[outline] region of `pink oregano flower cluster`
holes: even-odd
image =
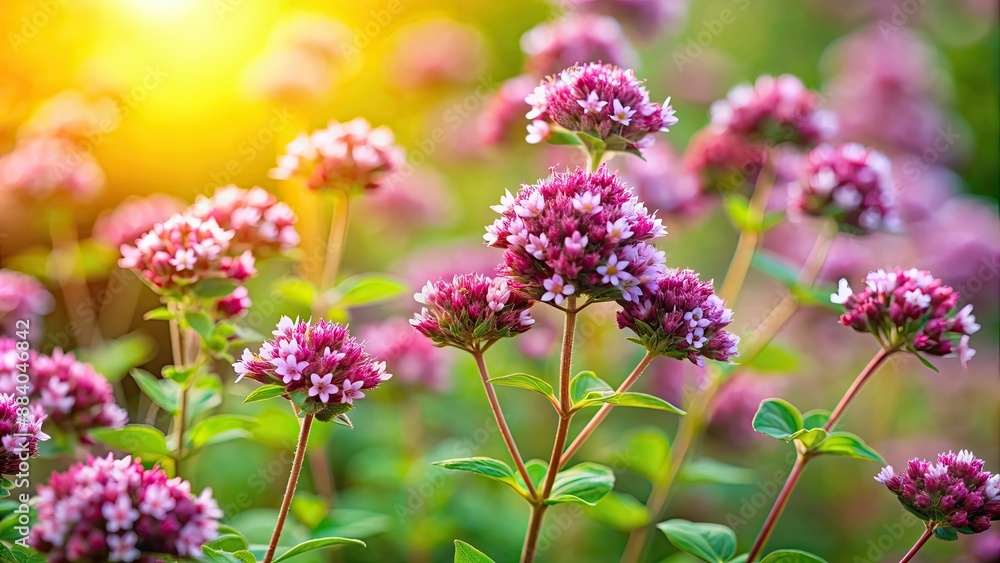
[[[127,412],[116,404],[113,390],[109,382],[89,364],[77,361],[72,353],[65,353],[57,348],[50,355],[32,353],[29,360],[30,368],[30,378],[27,387],[33,403],[40,405],[48,415],[50,422],[64,432],[83,435],[89,430],[97,428],[120,428],[127,423]],[[17,389],[16,372],[9,368],[10,356],[16,353],[12,341],[0,341],[0,392],[12,393]]]
[[[95,159],[68,140],[52,137],[39,137],[24,140],[18,143],[14,150],[0,157],[0,193],[22,196],[39,200],[51,197],[68,197],[74,199],[89,199],[104,188],[105,174]]]
[[[902,472],[896,473],[892,466],[887,466],[874,478],[897,496],[902,504],[923,519],[938,526],[952,527],[963,533],[980,533],[990,528],[992,520],[1000,519],[1000,475],[983,471],[984,461],[976,458],[972,452],[963,450],[956,454],[951,452],[939,454],[935,463],[913,458]]]
[[[377,188],[393,173],[399,170],[404,163],[405,157],[403,150],[395,144],[394,136],[391,130],[383,126],[373,129],[365,119],[358,118],[345,123],[331,121],[327,128],[318,130],[310,134],[301,134],[287,146],[286,154],[279,158],[277,167],[271,170],[270,177],[282,180],[297,176],[305,179],[308,187],[315,190],[329,188],[345,190]]]
[[[559,306],[571,295],[588,296],[593,300],[636,299],[655,287],[657,278],[664,272],[665,256],[646,242],[667,235],[662,222],[646,209],[626,184],[604,165],[592,174],[579,169],[573,172],[551,172],[550,176],[533,185],[524,185],[516,196],[507,193],[493,209],[501,215],[487,230],[484,237],[488,245],[505,250],[503,263],[499,268],[532,298]]]
[[[198,497],[192,494],[189,482],[176,478],[169,479],[159,466],[146,471],[138,460],[128,456],[118,461],[109,453],[105,458],[88,458],[87,462],[75,464],[64,473],[53,473],[48,484],[38,487],[38,521],[31,531],[30,544],[54,563],[90,561],[156,562],[164,556],[201,558],[201,545],[218,537],[218,521],[223,515],[207,487]]]
[[[745,84],[737,86],[729,92],[726,99],[717,101],[711,106],[711,121],[713,126],[758,141],[776,143],[788,142],[806,147],[828,139],[836,132],[837,124],[835,113],[819,109],[819,102],[817,94],[807,89],[797,77],[791,75],[771,76],[765,75],[759,77],[753,85]]]
[[[161,223],[135,241],[134,245],[121,245],[122,258],[118,261],[121,267],[135,269],[147,280],[161,292],[176,292],[206,279],[221,279],[240,283],[256,274],[254,255],[248,249],[238,255],[231,245],[236,231],[224,229],[212,218],[204,220],[189,214],[176,215]]]
[[[545,141],[553,124],[571,132],[582,133],[598,138],[606,144],[606,150],[618,151],[638,150],[653,143],[652,133],[666,131],[678,121],[668,99],[661,105],[651,101],[647,90],[630,69],[625,69],[609,64],[590,63],[571,67],[545,79],[525,100],[532,108],[525,116],[534,121],[528,126],[529,142]]]
[[[434,391],[444,391],[450,384],[452,356],[435,347],[431,341],[416,333],[405,319],[396,317],[379,324],[364,327],[359,335],[367,341],[367,350],[373,357],[385,362],[397,382],[414,386],[421,386]]]
[[[831,296],[831,301],[844,306],[846,312],[840,317],[840,323],[861,332],[871,332],[886,349],[903,349],[940,356],[959,356],[964,367],[976,352],[969,347],[969,337],[981,328],[975,321],[971,304],[958,310],[959,294],[929,272],[915,269],[880,270],[867,274],[864,290],[855,294],[846,279],[840,279],[838,293]]]
[[[26,460],[38,455],[37,442],[50,439],[48,435],[42,432],[42,423],[47,417],[38,405],[24,406],[23,401],[13,394],[0,393],[0,475],[14,475],[18,473],[23,473],[20,466]]]
[[[232,185],[218,188],[211,197],[200,196],[194,205],[189,210],[190,214],[204,221],[214,219],[221,229],[234,231],[234,236],[230,241],[231,247],[244,249],[279,251],[286,251],[296,246],[301,239],[294,226],[297,221],[297,217],[290,207],[262,188],[256,186],[248,190]]]
[[[671,269],[655,281],[654,288],[638,299],[617,301],[622,308],[617,315],[618,328],[632,330],[638,337],[633,340],[643,345],[650,352],[677,359],[687,359],[699,366],[705,366],[704,358],[722,361],[727,361],[738,354],[737,348],[740,338],[724,329],[732,321],[732,311],[725,307],[724,301],[716,295],[711,281],[703,282],[694,271]]]
[[[843,230],[863,234],[882,229],[893,230],[898,227],[899,221],[895,211],[890,160],[880,153],[856,143],[848,143],[837,147],[823,144],[810,152],[806,158],[805,168],[801,182],[791,184],[789,196],[789,211],[791,215],[801,214],[832,217]]]
[[[636,55],[617,20],[611,17],[591,14],[571,14],[554,21],[542,23],[524,33],[520,41],[522,50],[527,56],[525,63],[527,72],[537,76],[548,75],[582,62],[598,60],[621,67],[629,67],[635,63]]]
[[[479,351],[500,339],[514,336],[529,330],[535,321],[531,318],[530,309],[534,302],[526,297],[507,279],[486,277],[480,274],[455,275],[451,282],[440,279],[436,282],[428,282],[421,292],[414,295],[415,300],[425,306],[409,321],[412,326],[440,347],[451,346],[471,352]]]
[[[368,354],[361,343],[351,336],[346,326],[324,320],[314,323],[307,321],[293,321],[288,317],[282,317],[273,334],[274,338],[264,343],[256,354],[247,349],[233,366],[238,376],[236,382],[246,377],[265,384],[285,385],[287,396],[308,413],[332,412],[337,415],[349,409],[354,401],[365,397],[365,391],[372,389],[392,377],[385,369],[385,362],[377,361]]]

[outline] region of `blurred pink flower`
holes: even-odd
[[[698,178],[702,192],[720,194],[749,191],[755,183],[764,161],[764,152],[759,147],[747,142],[742,136],[734,134],[723,129],[709,126],[696,133],[689,143],[683,158],[684,170]]]
[[[732,444],[745,445],[750,441],[764,436],[753,430],[752,423],[761,401],[769,397],[780,396],[786,386],[784,381],[774,377],[759,376],[752,374],[742,374],[728,381],[722,387],[715,399],[710,430],[723,433]]]
[[[538,78],[526,74],[516,76],[503,82],[498,90],[487,102],[477,122],[477,131],[480,141],[486,145],[495,145],[522,138],[527,120],[524,116],[525,112],[524,99],[531,94],[538,83]]]
[[[454,202],[442,176],[428,167],[415,168],[408,174],[404,172],[390,176],[378,189],[374,191],[359,204],[366,211],[371,221],[381,224],[388,230],[395,231],[405,235],[407,230],[417,226],[434,225],[441,226],[446,224],[451,214]]]
[[[95,222],[92,232],[93,237],[115,248],[119,247],[123,244],[132,243],[141,235],[185,208],[184,203],[173,197],[161,194],[155,194],[144,198],[131,196],[122,201],[116,208],[102,212]]]
[[[471,271],[491,276],[497,272],[498,259],[495,250],[480,244],[458,243],[460,244],[430,246],[418,249],[401,259],[391,270],[401,272],[413,285],[418,286],[426,281],[440,278],[449,279],[456,275]]]
[[[79,141],[89,137],[109,133],[118,127],[121,114],[116,103],[110,97],[85,94],[77,90],[65,90],[46,100],[20,127],[18,131],[19,138],[45,137],[57,137],[73,141]]]
[[[651,40],[661,34],[676,28],[683,23],[688,7],[688,0],[555,0],[554,3],[563,5],[567,9],[587,13],[601,14],[613,17],[619,21],[643,40]]]
[[[679,156],[667,143],[657,143],[644,150],[644,159],[627,159],[621,162],[622,168],[619,174],[627,183],[633,186],[639,199],[656,212],[668,214],[688,214],[695,213],[703,207],[702,202],[701,185],[698,177],[683,166]]]
[[[51,197],[68,197],[72,199],[86,199],[103,189],[105,178],[104,172],[90,154],[81,150],[73,143],[64,139],[52,137],[39,137],[21,140],[10,153],[0,157],[0,193],[5,192],[10,195],[21,195],[39,200]]]
[[[15,271],[3,269],[0,272],[0,337],[14,338],[16,331],[24,331],[30,336],[29,341],[36,340],[44,333],[42,323],[43,317],[52,311],[54,303],[53,297],[37,279]]]
[[[364,339],[367,350],[374,358],[386,362],[387,370],[392,372],[397,381],[407,385],[422,386],[437,392],[446,390],[451,385],[452,354],[441,350],[430,341],[414,331],[408,322],[400,318],[394,318],[379,324],[366,326],[360,330],[359,336]]]
[[[960,196],[951,199],[942,205],[926,220],[915,224],[909,229],[915,244],[919,249],[922,262],[962,289],[967,296],[975,295],[979,298],[997,300],[997,288],[1000,281],[1000,220],[995,202],[970,196]]]
[[[635,66],[637,57],[617,20],[611,17],[588,14],[571,14],[554,21],[542,23],[524,33],[521,38],[521,48],[526,55],[525,72],[539,77],[556,73],[578,64],[601,62],[628,68]]]
[[[258,186],[246,190],[233,185],[229,185],[217,189],[211,197],[200,196],[188,212],[202,220],[214,219],[221,229],[234,231],[235,235],[230,243],[233,248],[246,248],[258,252],[262,250],[286,251],[296,246],[301,241],[294,225],[297,221],[296,215],[288,205],[278,201],[276,197]]]
[[[408,24],[395,33],[391,40],[393,44],[387,56],[386,69],[393,85],[405,89],[419,89],[444,84],[464,83],[473,80],[482,72],[486,55],[485,40],[476,28],[451,19],[435,18]]]

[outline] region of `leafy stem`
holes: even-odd
[[[188,347],[182,337],[187,334],[181,332],[180,321],[184,313],[184,308],[179,301],[169,300],[167,306],[172,314],[169,323],[172,355],[175,370],[183,372],[187,367],[187,353]],[[179,386],[178,410],[174,420],[174,433],[176,444],[174,459],[174,467],[175,475],[180,475],[182,461],[184,454],[184,435],[186,430],[187,388],[188,381],[184,380]]]
[[[280,537],[294,494],[301,471],[304,458],[308,443],[308,438],[314,415],[307,412],[301,420],[300,432],[288,481],[275,527],[263,563],[271,563],[274,557]]]

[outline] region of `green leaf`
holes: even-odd
[[[769,554],[762,559],[760,563],[828,563],[823,559],[805,551],[790,549],[776,551]]]
[[[504,462],[488,457],[472,457],[470,458],[461,458],[439,461],[433,463],[434,465],[453,470],[471,472],[495,480],[502,482],[516,489],[520,489],[514,475],[514,471]]]
[[[119,429],[104,428],[91,430],[88,435],[114,448],[138,455],[149,454],[159,457],[169,456],[171,452],[167,449],[165,435],[158,429],[147,425],[131,424]]]
[[[253,554],[246,550],[241,550],[231,553],[220,549],[214,548],[206,544],[202,546],[202,551],[208,561],[215,563],[256,563],[256,559]]]
[[[546,499],[546,504],[572,503],[593,506],[613,489],[615,478],[614,473],[609,467],[589,462],[585,462],[559,472],[556,476],[550,498]]]
[[[108,341],[97,347],[79,349],[74,352],[79,361],[91,364],[97,372],[101,374],[111,383],[119,381],[134,367],[143,364],[153,358],[156,345],[155,340],[141,332],[134,332],[122,336],[116,339]]]
[[[169,413],[175,415],[179,410],[179,402],[180,386],[175,382],[168,379],[160,379],[156,378],[148,372],[138,368],[131,370],[130,374],[143,392],[157,405]]]
[[[815,409],[807,412],[803,414],[803,428],[808,429],[819,428],[823,428],[829,420],[831,414],[830,411]]]
[[[935,366],[928,360],[919,353],[913,353],[923,365],[936,373],[940,373],[939,369]]]
[[[836,288],[830,287],[809,287],[802,285],[796,285],[790,288],[792,294],[800,304],[805,305],[816,306],[827,309],[838,314],[843,313],[843,306],[830,301],[830,295],[836,293]]]
[[[210,316],[203,312],[187,312],[185,316],[186,323],[200,336],[202,340],[206,342],[210,340],[214,331],[214,324]]]
[[[333,303],[340,308],[348,308],[372,305],[390,300],[407,292],[407,284],[399,278],[393,277],[383,274],[359,274],[346,279],[336,286],[333,290],[335,297]]]
[[[541,488],[548,469],[548,462],[537,459],[532,459],[525,462],[525,468],[536,489]],[[519,486],[526,490],[528,490],[519,472],[515,473],[515,479]]]
[[[799,365],[799,358],[795,351],[771,341],[745,366],[757,372],[768,373],[786,373],[795,371]]]
[[[191,427],[188,437],[193,448],[197,449],[211,443],[217,443],[227,436],[236,437],[250,437],[247,431],[256,427],[256,419],[246,416],[223,414],[206,418]]]
[[[734,227],[740,230],[753,230],[751,222],[749,218],[749,202],[745,196],[735,193],[729,193],[724,196],[723,203],[724,210]]]
[[[807,451],[811,452],[827,438],[827,432],[822,428],[817,428],[807,429],[803,428],[792,435],[791,439],[802,444],[802,447]]]
[[[206,374],[198,377],[189,392],[187,415],[188,421],[192,420],[197,416],[221,404],[223,391],[221,381],[215,376]]]
[[[934,536],[941,540],[948,541],[956,541],[958,538],[958,534],[956,528],[950,527],[939,527],[934,530]]]
[[[283,278],[274,282],[273,289],[276,293],[291,303],[306,308],[310,308],[317,297],[317,290],[311,283],[306,280],[299,278]]]
[[[798,272],[787,264],[783,258],[779,258],[772,253],[760,250],[754,253],[751,262],[752,267],[764,273],[780,282],[787,287],[792,287],[796,285],[798,281]],[[829,301],[829,293],[826,300]]]
[[[245,538],[241,534],[225,533],[220,533],[220,535],[213,540],[202,545],[221,551],[230,553],[248,549],[248,544]]]
[[[261,401],[284,395],[286,391],[285,385],[273,384],[267,384],[257,388],[253,391],[244,399],[243,403],[249,403]]]
[[[14,483],[4,478],[0,477],[0,497],[6,497],[11,495],[9,489],[13,488]]]
[[[668,438],[662,430],[654,427],[636,430],[625,441],[625,452],[621,455],[616,454],[614,462],[619,462],[654,483],[666,475],[669,462],[670,443]]]
[[[46,558],[32,549],[18,544],[14,543],[9,547],[0,542],[0,560],[4,563],[46,563]]]
[[[909,512],[921,520],[926,521],[930,521],[931,519],[928,515],[918,510],[907,503],[900,497],[896,497],[902,506]]]
[[[591,371],[583,371],[574,376],[570,383],[570,395],[574,405],[587,398],[591,398],[599,396],[609,396],[614,394],[614,390],[608,384],[598,377]]]
[[[765,214],[760,226],[759,232],[766,232],[780,224],[787,218],[787,211],[779,211]]]
[[[547,142],[554,145],[560,145],[581,146],[582,144],[579,138],[574,134],[560,127],[552,127]]]
[[[454,563],[494,563],[494,560],[489,557],[474,547],[467,543],[460,540],[454,540],[455,550]]]
[[[585,147],[592,153],[596,151],[603,151],[607,144],[600,138],[584,132],[576,132],[576,136]]]
[[[275,558],[272,562],[276,563],[288,559],[300,554],[328,547],[346,545],[354,545],[366,547],[365,542],[356,539],[336,537],[329,537],[327,538],[313,539],[300,543],[281,555]]]
[[[593,507],[585,507],[584,511],[593,519],[615,529],[623,531],[629,531],[643,527],[649,522],[649,512],[645,505],[633,496],[613,491],[604,497]]]
[[[556,399],[554,395],[554,391],[551,385],[538,377],[524,373],[515,373],[490,379],[488,382],[494,385],[516,387],[535,391],[543,395],[556,405]]]
[[[166,365],[161,371],[162,376],[166,379],[174,381],[186,387],[186,385],[199,369],[199,366],[195,365],[189,367],[181,370],[177,370],[177,366],[171,365]]]
[[[583,407],[604,403],[622,407],[629,407],[644,408],[664,411],[682,415],[687,413],[664,400],[654,396],[642,393],[630,392],[625,393],[616,393],[610,396],[602,396],[592,399],[588,398],[581,402]]]
[[[725,563],[735,555],[736,549],[736,537],[734,532],[726,526],[710,523],[696,523],[681,519],[672,519],[656,525],[675,547],[705,561],[716,563]]]
[[[708,458],[699,458],[686,463],[682,466],[678,475],[678,480],[687,483],[696,483],[730,485],[737,485],[752,484],[757,477],[757,473],[753,470],[724,463]]]
[[[859,437],[851,433],[841,431],[833,432],[814,449],[812,453],[848,457],[865,460],[874,461],[880,463],[885,463],[884,459],[873,449],[869,446]]]
[[[757,431],[776,439],[790,441],[793,434],[803,428],[803,420],[799,411],[789,403],[781,399],[767,399],[762,401],[752,423],[753,428]]]
[[[233,282],[220,279],[208,279],[199,282],[193,287],[194,294],[201,298],[210,299],[217,299],[228,296],[236,289],[237,285]]]
[[[146,312],[143,316],[143,320],[171,320],[176,318],[176,315],[166,307],[159,307]]]

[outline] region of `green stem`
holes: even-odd
[[[744,283],[754,255],[761,238],[762,225],[767,205],[774,183],[772,167],[765,160],[757,179],[753,194],[748,207],[747,219],[752,222],[752,228],[742,228],[738,243],[719,294],[730,306],[734,306]]]
[[[263,563],[271,563],[273,559],[294,494],[301,471],[308,442],[308,438],[314,415],[306,414],[302,420],[292,466],[276,524]]]
[[[570,395],[570,377],[572,366],[572,357],[577,317],[576,296],[569,296],[564,310],[565,314],[563,337],[560,359],[559,390],[559,419],[552,451],[542,490],[534,503],[527,533],[521,556],[521,563],[531,563],[534,559],[541,526],[547,506],[546,501],[551,493],[559,468],[562,455],[567,440],[572,415],[572,401]]]
[[[183,372],[186,368],[186,346],[182,339],[182,334],[179,323],[179,319],[183,314],[183,309],[177,302],[168,302],[167,307],[173,314],[169,322],[172,356],[175,370]],[[175,415],[173,428],[176,445],[174,456],[174,474],[180,476],[182,461],[184,453],[183,449],[186,420],[187,396],[187,383],[186,381],[179,386],[179,398],[178,411]]]
[[[342,258],[346,240],[349,217],[349,204],[350,196],[346,191],[334,190],[333,214],[330,227],[320,283],[318,290],[318,296],[313,308],[313,317],[322,317],[326,312],[327,303],[324,294],[335,283]]]

